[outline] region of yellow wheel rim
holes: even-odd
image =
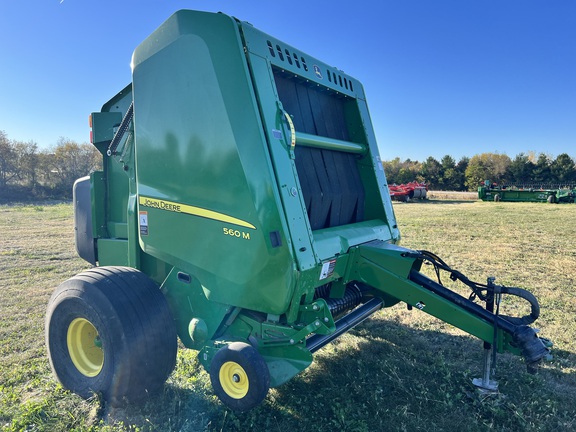
[[[73,363],[80,373],[88,377],[93,377],[99,374],[102,369],[104,362],[104,352],[101,346],[101,342],[96,328],[91,322],[83,318],[76,318],[69,324],[67,335],[67,345],[70,356]]]
[[[241,399],[247,395],[249,388],[249,382],[248,377],[245,371],[237,362],[230,361],[223,364],[219,372],[219,377],[220,383],[225,393],[229,396],[235,399]]]

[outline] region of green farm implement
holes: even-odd
[[[262,402],[270,387],[278,387],[312,364],[314,352],[381,309],[403,303],[431,314],[483,340],[487,351],[518,353],[531,368],[548,355],[548,344],[529,326],[539,315],[538,301],[523,289],[473,282],[431,253],[399,247],[399,232],[361,83],[347,74],[228,15],[179,10],[136,48],[132,60],[132,82],[91,115],[91,140],[104,157],[103,170],[77,181],[74,188],[76,244],[79,255],[94,266],[59,285],[49,302],[46,320],[46,338],[51,366],[62,385],[86,398],[97,392],[113,404],[140,399],[160,389],[176,364],[177,337],[186,348],[199,350],[198,359],[209,373],[215,394],[226,406],[242,412]],[[481,305],[454,292],[420,272],[424,263],[467,285]],[[493,312],[502,295],[520,296],[532,306],[528,317],[509,317]],[[494,387],[489,374],[491,355],[486,355],[482,388]]]
[[[507,202],[536,202],[559,203],[576,203],[576,190],[569,187],[559,188],[555,189],[551,188],[533,187],[518,187],[514,186],[506,187],[493,186],[490,181],[486,181],[484,185],[478,188],[478,198],[484,201]]]

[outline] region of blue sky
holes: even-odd
[[[12,139],[37,142],[40,147],[54,146],[60,136],[87,143],[89,134],[87,118],[130,81],[130,62],[133,49],[173,12],[179,9],[221,11],[251,23],[256,27],[348,73],[361,81],[365,88],[382,158],[388,160],[395,158],[418,160],[449,154],[456,158],[487,152],[504,153],[512,157],[521,152],[544,152],[554,157],[564,152],[576,158],[576,0],[444,0],[302,1],[278,2],[231,0],[191,1],[171,0],[1,0],[0,7],[0,127]]]

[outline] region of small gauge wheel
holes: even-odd
[[[270,386],[270,374],[265,361],[255,348],[248,344],[239,342],[234,342],[220,349],[213,358],[210,365],[210,378],[216,396],[227,406],[235,411],[248,411],[261,403],[267,394]]]

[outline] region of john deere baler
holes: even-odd
[[[520,353],[531,366],[547,355],[547,348],[528,325],[538,316],[538,302],[526,291],[470,281],[430,252],[408,250],[399,246],[399,233],[361,82],[333,67],[228,15],[179,10],[137,47],[132,57],[132,82],[91,116],[91,140],[104,156],[104,169],[76,182],[74,192],[76,243],[80,256],[95,266],[61,284],[48,303],[46,337],[52,369],[63,385],[86,398],[97,391],[112,403],[138,399],[160,388],[174,367],[178,337],[185,347],[199,351],[199,360],[209,372],[216,395],[231,409],[247,410],[262,402],[269,388],[279,386],[309,366],[315,351],[382,308],[403,302],[450,323],[485,341],[494,351]],[[487,309],[445,288],[419,271],[425,261],[463,281],[487,305]],[[491,313],[494,300],[507,293],[523,297],[533,306],[530,316],[515,319]]]

